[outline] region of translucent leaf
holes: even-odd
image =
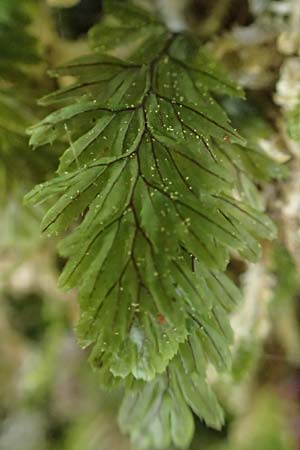
[[[122,0],[106,0],[104,3],[105,17],[104,21],[94,27],[90,33],[90,38],[92,45],[97,52],[116,56],[120,56],[134,62],[143,63],[147,63],[153,59],[164,47],[169,37],[169,33],[161,23],[142,10],[129,3],[125,5]]]
[[[153,382],[143,383],[131,382],[127,385],[124,399],[119,414],[119,422],[122,430],[130,435],[133,441],[143,448],[168,448],[173,442],[177,448],[184,449],[188,447],[192,439],[194,428],[194,422],[191,410],[196,414],[201,416],[207,424],[216,428],[220,428],[224,420],[223,412],[211,388],[207,383],[201,345],[198,345],[193,336],[190,336],[187,343],[181,345],[177,356],[172,360],[166,373],[157,377]]]

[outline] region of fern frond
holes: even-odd
[[[219,370],[229,370],[231,362],[229,346],[233,340],[228,316],[240,297],[239,291],[224,273],[232,250],[251,261],[256,261],[260,254],[259,239],[272,239],[275,235],[275,227],[265,215],[240,199],[237,193],[237,171],[268,179],[268,158],[248,150],[244,140],[232,126],[226,112],[216,101],[215,96],[243,96],[241,89],[232,83],[194,38],[186,34],[172,34],[162,24],[139,9],[116,0],[106,2],[106,19],[91,32],[93,53],[57,69],[55,76],[72,76],[76,82],[43,98],[41,104],[57,104],[59,108],[30,130],[31,144],[35,147],[65,138],[70,142],[61,158],[57,177],[35,188],[27,197],[27,201],[36,204],[47,202],[50,206],[41,228],[49,234],[68,234],[60,243],[60,252],[68,261],[59,280],[63,289],[78,288],[81,315],[77,330],[81,346],[91,348],[91,363],[98,369],[101,382],[111,387],[125,380],[126,394],[120,418],[123,429],[131,433],[133,439],[145,436],[145,445],[166,446],[172,441],[180,447],[186,446],[191,437],[193,428],[190,408],[210,425],[219,428],[223,421],[223,414],[206,380],[206,366],[211,363]],[[267,167],[259,168],[262,157]]]

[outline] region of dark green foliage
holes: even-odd
[[[207,365],[212,364],[218,370],[230,370],[232,333],[229,323],[229,314],[241,298],[239,291],[224,273],[233,250],[251,261],[256,261],[260,254],[259,239],[273,239],[276,229],[266,216],[251,205],[239,185],[242,173],[250,180],[264,180],[278,174],[273,163],[257,148],[249,147],[231,124],[225,111],[216,101],[215,96],[243,96],[242,92],[190,35],[173,35],[162,24],[139,9],[111,0],[106,2],[106,17],[90,34],[94,52],[57,69],[55,76],[74,76],[76,82],[43,98],[42,104],[57,104],[59,108],[31,130],[31,144],[35,147],[67,138],[67,148],[61,157],[57,177],[37,187],[27,196],[27,201],[36,204],[47,202],[49,209],[42,222],[42,231],[55,235],[69,232],[59,245],[60,252],[68,261],[59,281],[63,289],[78,288],[81,316],[77,331],[81,345],[91,349],[90,359],[104,385],[111,387],[125,381],[126,394],[120,415],[121,427],[145,447],[163,448],[174,442],[180,449],[187,446],[193,434],[192,411],[213,427],[220,428],[224,420],[222,411],[206,379]]]
[[[11,81],[17,77],[20,78],[23,64],[30,64],[34,63],[38,60],[35,48],[35,39],[25,30],[29,23],[29,19],[25,11],[25,8],[29,2],[22,0],[1,0],[0,9],[0,48],[1,52],[0,67],[0,80],[7,77]]]
[[[25,73],[23,71],[25,65],[31,64],[37,61],[34,39],[27,33],[26,28],[29,21],[27,16],[24,12],[24,6],[25,2],[21,1],[7,0],[2,0],[0,6],[0,52],[1,56],[0,61],[0,137],[1,159],[11,158],[11,149],[19,150],[26,146],[25,130],[33,121],[33,115],[30,107],[27,106],[24,97],[24,90],[26,91]],[[22,79],[22,88],[15,92],[15,84]],[[12,157],[10,163],[16,158]]]
[[[0,158],[0,199],[1,217],[0,230],[1,240],[0,245],[1,249],[7,248],[11,245],[20,244],[30,245],[28,237],[37,240],[37,226],[41,216],[41,212],[30,207],[25,208],[22,204],[24,195],[33,183],[38,183],[53,166],[53,156],[48,152],[42,151],[34,155],[28,144],[27,128],[38,120],[37,109],[33,102],[34,97],[40,90],[40,82],[34,78],[31,71],[33,67],[39,60],[35,39],[31,35],[29,31],[31,6],[34,6],[33,2],[25,0],[1,0],[0,5]]]
[[[10,165],[13,167],[12,161],[16,160],[14,152],[23,150],[27,144],[25,134],[26,129],[35,119],[31,108],[26,102],[26,92],[28,87],[24,68],[38,61],[34,38],[29,35],[26,30],[29,20],[25,12],[26,3],[24,1],[8,0],[2,0],[0,6],[0,52],[1,56],[0,61],[0,142],[1,160],[5,160],[10,157]],[[21,86],[16,93],[15,84],[21,81]]]

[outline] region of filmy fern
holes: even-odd
[[[53,75],[74,77],[74,83],[43,98],[41,104],[57,104],[59,108],[31,130],[31,144],[35,147],[60,140],[67,142],[67,148],[61,157],[57,177],[37,187],[27,196],[27,201],[37,204],[46,201],[50,206],[42,224],[42,230],[49,234],[64,234],[68,229],[59,246],[60,252],[68,261],[59,280],[63,289],[78,288],[81,313],[77,331],[81,346],[91,348],[90,359],[104,385],[110,387],[122,384],[126,391],[120,414],[120,426],[141,446],[163,448],[173,443],[180,448],[187,447],[193,433],[193,411],[209,425],[219,429],[224,421],[222,409],[206,379],[207,365],[212,364],[219,370],[230,370],[232,334],[229,322],[230,312],[240,300],[240,292],[224,273],[232,251],[253,262],[260,254],[259,239],[275,237],[275,228],[264,214],[241,200],[240,174],[257,179],[273,176],[273,167],[266,156],[246,146],[245,141],[232,126],[225,111],[214,99],[221,96],[242,97],[243,93],[190,35],[170,33],[164,25],[140,9],[120,1],[108,0],[105,19],[90,32],[93,53],[57,69]]]

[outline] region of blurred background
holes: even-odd
[[[87,356],[77,345],[73,331],[78,315],[76,293],[62,293],[57,288],[57,277],[64,263],[57,255],[55,239],[40,236],[39,226],[43,209],[23,207],[23,195],[38,182],[47,178],[56,168],[59,148],[44,148],[34,153],[28,146],[25,129],[47,113],[31,100],[55,88],[57,83],[45,75],[46,70],[88,51],[86,31],[102,16],[101,0],[73,0],[17,1],[12,23],[25,27],[35,40],[20,38],[20,53],[13,54],[13,64],[2,50],[9,29],[6,14],[7,0],[0,1],[0,301],[0,450],[136,450],[117,428],[117,412],[122,392],[102,392],[95,372],[88,365]],[[229,269],[244,293],[244,302],[231,318],[236,337],[233,349],[234,365],[232,374],[217,378],[213,371],[210,375],[227,414],[227,423],[222,432],[211,431],[199,422],[191,450],[299,450],[300,446],[300,195],[300,4],[299,0],[276,1],[262,0],[139,0],[148,8],[155,8],[173,30],[192,28],[246,91],[252,105],[251,122],[257,145],[261,146],[275,159],[289,166],[289,180],[259,187],[262,202],[279,227],[278,242],[264,245],[264,256],[260,263],[246,265],[234,257]],[[24,8],[29,19],[22,18]],[[11,96],[16,86],[18,94]],[[26,52],[27,60],[21,60]]]

